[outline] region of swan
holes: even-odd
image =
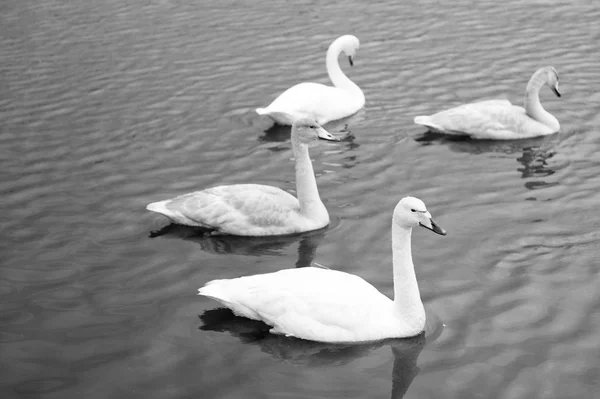
[[[487,139],[506,140],[528,138],[553,134],[560,130],[560,125],[557,119],[543,108],[539,99],[539,91],[544,85],[548,85],[559,98],[561,95],[558,89],[559,79],[557,71],[553,67],[549,66],[538,69],[532,76],[527,86],[524,102],[524,108],[512,104],[507,100],[490,100],[466,104],[437,113],[430,116],[418,116],[413,119],[415,123],[429,127],[431,130],[446,134],[465,135],[478,139]]]
[[[240,316],[262,321],[271,326],[270,332],[320,342],[359,342],[416,336],[424,330],[426,317],[417,282],[411,252],[411,235],[413,227],[420,226],[442,235],[447,233],[433,221],[423,202],[415,197],[404,197],[395,207],[392,220],[392,233],[394,300],[389,299],[361,277],[340,271],[310,267],[282,270],[277,272],[230,279],[212,280],[199,290],[199,294],[216,300]]]
[[[202,227],[212,230],[212,234],[225,234],[247,236],[262,236],[291,234],[320,229],[329,224],[329,215],[319,196],[308,148],[311,141],[320,138],[332,141],[339,141],[311,118],[301,118],[292,125],[291,139],[295,162],[297,198],[282,189],[268,185],[248,184],[223,185],[182,195],[172,199],[151,203],[145,209],[162,214],[178,224]]]
[[[359,39],[352,35],[343,35],[332,42],[328,49],[326,57],[326,63],[328,75],[334,86],[328,86],[318,83],[306,82],[298,84],[288,89],[280,95],[270,104],[265,108],[257,108],[256,112],[260,115],[268,115],[278,123],[282,125],[291,125],[295,119],[308,116],[315,119],[321,125],[333,120],[337,120],[352,115],[361,109],[365,103],[365,98],[361,89],[342,72],[338,60],[340,53],[344,52],[348,57],[350,65],[353,66],[355,54],[359,47]]]

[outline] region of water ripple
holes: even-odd
[[[600,130],[597,55],[600,51],[600,9],[592,2],[552,0],[521,2],[421,1],[416,4],[303,1],[242,2],[209,0],[204,2],[119,0],[97,2],[49,0],[42,4],[9,0],[0,4],[0,205],[0,236],[1,384],[4,396],[87,397],[332,397],[423,397],[470,398],[593,397],[598,390],[599,276],[596,261]],[[449,236],[437,237],[424,230],[414,231],[414,260],[428,319],[428,343],[403,363],[400,349],[347,350],[350,356],[298,346],[249,344],[227,334],[197,329],[197,315],[216,305],[194,294],[206,281],[317,263],[360,275],[391,297],[390,217],[395,203],[404,195],[420,196]],[[327,126],[342,142],[317,144],[311,151],[320,192],[332,216],[332,225],[319,235],[272,242],[206,239],[185,233],[151,239],[147,232],[165,227],[165,218],[145,212],[146,203],[218,184],[256,182],[295,191],[289,129],[270,129],[271,122],[253,112],[298,81],[328,82],[323,55],[332,39],[347,32],[361,38],[354,67],[341,67],[366,92],[366,108],[351,118]],[[429,135],[413,123],[413,116],[484,98],[505,98],[520,104],[529,76],[542,65],[554,65],[559,72],[564,96],[557,100],[545,88],[540,94],[544,106],[561,120],[560,134],[516,142],[476,142]],[[319,368],[309,366],[315,354]]]

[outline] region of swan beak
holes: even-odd
[[[428,226],[422,223],[419,223],[420,226],[430,230],[438,234],[442,235],[446,235],[447,233],[445,230],[435,223],[433,219],[430,218],[429,220],[430,226]]]
[[[348,56],[349,63],[352,67],[354,64],[353,58],[352,56]]]
[[[337,138],[325,130],[324,128],[320,127],[319,127],[317,132],[317,136],[321,139],[331,141],[339,141],[341,140]]]
[[[561,95],[559,91],[557,86],[553,86],[555,87],[552,87],[553,92],[555,93],[557,97],[561,97]]]

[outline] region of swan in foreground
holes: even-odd
[[[219,186],[179,196],[175,198],[149,204],[146,209],[167,216],[177,224],[202,227],[213,230],[212,234],[225,234],[249,236],[283,235],[321,229],[329,224],[329,215],[319,196],[308,148],[310,142],[318,138],[334,141],[340,141],[333,136],[311,119],[304,118],[296,121],[292,127],[291,140],[295,161],[297,198],[277,187],[255,184],[240,184]]]
[[[424,125],[437,132],[458,135],[467,135],[477,139],[489,139],[504,140],[528,138],[553,134],[560,130],[560,125],[557,119],[543,108],[539,99],[539,92],[543,85],[548,85],[559,98],[561,96],[558,88],[559,80],[558,73],[552,66],[537,69],[531,78],[527,86],[524,102],[525,108],[513,105],[507,100],[490,100],[466,104],[437,113],[430,116],[418,116],[413,120],[417,124]]]
[[[411,252],[411,235],[413,227],[420,226],[442,235],[447,233],[433,221],[423,202],[415,197],[405,197],[395,207],[392,222],[393,273],[394,285],[394,300],[390,299],[360,277],[340,271],[310,267],[283,270],[272,273],[209,282],[199,290],[199,295],[211,297],[232,310],[235,314],[264,322],[272,327],[271,333],[324,342],[357,342],[416,336],[424,330],[426,317],[417,282]]]
[[[266,108],[257,108],[256,112],[260,115],[268,115],[278,123],[282,125],[291,125],[295,119],[303,117],[312,117],[320,124],[324,124],[330,121],[344,118],[357,112],[364,106],[365,98],[361,89],[344,74],[339,65],[338,58],[342,52],[347,55],[351,66],[353,65],[353,59],[359,47],[359,39],[352,35],[345,35],[338,38],[329,46],[326,57],[327,72],[334,87],[317,83],[307,82],[298,84],[288,89],[280,95]]]

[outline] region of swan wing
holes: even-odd
[[[238,184],[236,185],[219,186],[182,195],[169,200],[159,202],[148,205],[147,209],[161,213],[179,223],[216,229],[223,233],[243,235],[260,235],[271,234],[275,231],[285,229],[291,214],[297,213],[299,209],[298,200],[290,194],[276,187],[254,184]]]
[[[472,134],[474,137],[482,139],[507,140],[519,139],[552,133],[551,129],[528,115],[524,107],[513,105],[505,105],[498,103],[496,104],[480,104],[478,109],[479,113],[493,122],[486,125],[484,123],[480,130]]]
[[[286,90],[280,95],[266,108],[257,110],[258,113],[273,115],[279,113],[292,115],[296,118],[303,116],[309,116],[315,118],[319,124],[324,124],[333,120],[341,119],[359,111],[364,105],[364,95],[360,91],[360,95],[335,87],[317,83],[307,82],[298,84]]]
[[[468,135],[477,138],[501,139],[506,138],[518,138],[519,127],[529,119],[522,107],[514,106],[507,100],[487,100],[481,102],[465,104],[428,116],[419,116],[415,118],[415,123],[424,125],[443,133],[461,135]]]
[[[346,342],[377,339],[387,331],[377,331],[377,321],[384,319],[382,312],[389,310],[393,302],[360,277],[339,271],[309,267],[297,269],[288,269],[273,273],[244,277],[228,280],[215,280],[199,290],[199,294],[214,298],[240,315],[263,321],[273,327],[272,332],[300,338],[325,342]]]

